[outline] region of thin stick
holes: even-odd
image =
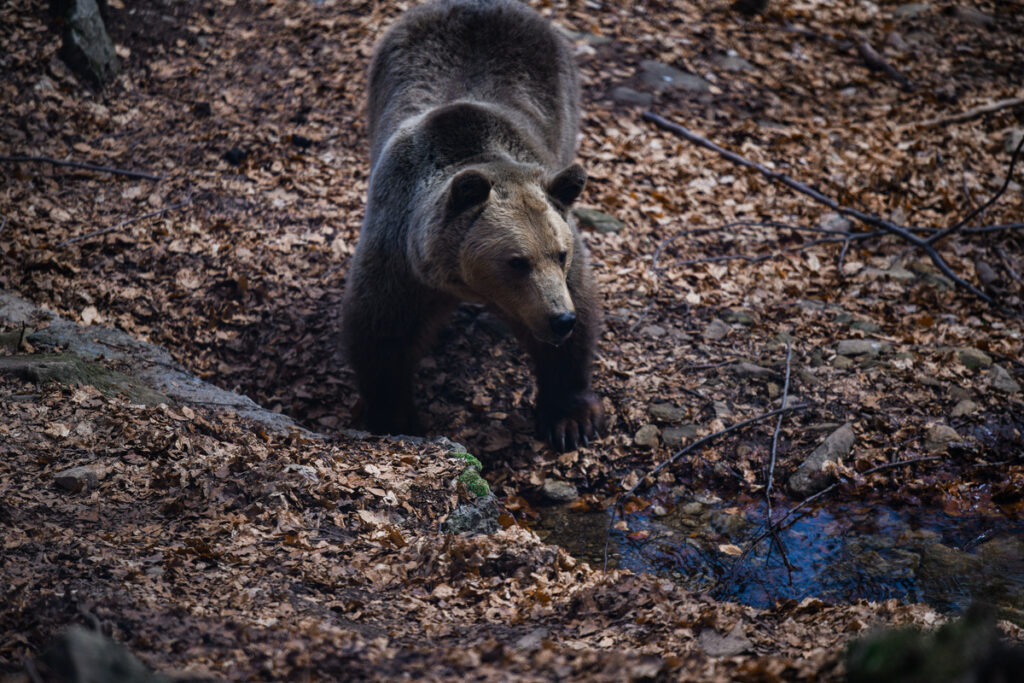
[[[65,160],[59,160],[54,158],[42,156],[0,156],[0,162],[9,163],[46,163],[57,166],[69,167],[86,170],[149,180],[158,181],[163,178],[151,174],[135,171],[111,167],[101,166],[80,162]]]
[[[932,127],[952,123],[957,123],[969,120],[988,113],[992,113],[1004,109],[1024,105],[1024,97],[1016,97],[997,101],[989,104],[976,107],[954,115],[929,119],[919,122],[907,124],[901,127],[903,129],[918,127]]]
[[[58,248],[82,241],[91,238],[107,234],[118,230],[134,222],[166,213],[185,206],[191,202],[191,195],[185,199],[185,200],[139,216],[128,219],[116,225],[96,230],[85,234],[70,238],[58,244]]]
[[[783,420],[783,414],[779,413],[771,444],[769,465],[767,475],[767,482],[765,490],[765,494],[767,505],[767,513],[769,525],[771,525],[772,515],[772,502],[771,497],[774,480],[774,473],[777,457],[777,443]],[[782,397],[781,408],[785,409],[787,405],[791,371],[791,359],[792,355],[791,342],[787,339],[786,354],[786,369]]]
[[[926,253],[939,270],[959,286],[990,305],[997,304],[991,297],[970,283],[959,277],[927,240],[890,221],[841,205],[835,200],[781,172],[774,171],[759,163],[751,161],[718,145],[678,124],[672,122],[651,111],[644,111],[642,118],[697,145],[717,153],[724,158],[738,165],[753,169],[770,179],[807,196],[841,214],[854,218],[863,223],[874,226],[892,234],[897,235]]]
[[[1022,148],[1024,148],[1024,134],[1021,138],[1012,156],[1005,180],[999,190],[983,204],[972,211],[960,221],[926,238],[926,242],[930,245],[932,245],[943,239],[950,234],[959,230],[976,217],[985,211],[1003,195],[1007,189],[1011,181],[1014,168],[1021,154]]]
[[[639,479],[637,483],[629,490],[619,496],[620,500],[627,498],[635,493],[647,478],[652,477],[684,455],[717,439],[742,428],[765,420],[780,414],[801,410],[812,407],[812,404],[802,404],[796,406],[780,408],[734,424],[724,429],[704,437],[686,446],[661,463],[648,473]]]

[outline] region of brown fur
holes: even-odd
[[[589,272],[588,255],[567,209],[583,189],[586,173],[572,161],[579,116],[577,75],[569,47],[537,13],[513,0],[441,0],[411,10],[390,29],[376,49],[370,71],[371,180],[366,215],[348,280],[344,308],[344,336],[349,359],[355,369],[369,429],[376,432],[415,433],[417,429],[411,385],[414,366],[445,317],[460,300],[483,302],[508,321],[534,359],[538,386],[538,427],[543,437],[563,448],[596,436],[603,420],[601,404],[591,389],[591,365],[600,316]]]

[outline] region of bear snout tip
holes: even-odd
[[[576,315],[571,312],[566,312],[550,316],[549,320],[549,324],[551,331],[560,341],[564,341],[571,333],[576,323]]]

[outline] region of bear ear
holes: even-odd
[[[564,207],[568,207],[579,197],[586,183],[587,178],[586,171],[578,164],[572,164],[558,173],[549,181],[547,190],[551,197]]]
[[[469,208],[483,203],[488,199],[492,185],[491,180],[482,173],[476,170],[465,170],[454,176],[450,184],[448,202],[448,211],[453,215],[461,212]]]

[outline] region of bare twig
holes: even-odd
[[[678,124],[672,122],[651,111],[647,111],[642,114],[644,119],[697,145],[715,152],[724,158],[734,163],[757,171],[769,179],[807,196],[839,213],[898,236],[926,253],[940,271],[960,287],[966,290],[978,298],[992,305],[997,304],[990,296],[957,275],[927,239],[920,237],[909,230],[890,221],[841,205],[835,200],[781,172],[772,170],[759,163],[751,161],[712,142]]]
[[[870,71],[883,72],[902,87],[907,90],[912,89],[913,85],[909,79],[889,64],[865,39],[856,41],[856,48],[858,53]]]
[[[986,114],[995,112],[1003,109],[1016,107],[1024,105],[1024,96],[1001,100],[973,108],[957,114],[929,119],[923,121],[907,124],[901,127],[904,129],[916,127],[933,127],[953,123],[960,123]]]
[[[1011,181],[1014,168],[1024,147],[1024,136],[1022,136],[1012,156],[1005,180],[999,190],[983,204],[973,210],[966,216],[954,224],[924,239],[927,244],[933,245],[950,234],[959,230],[994,204],[1006,191]]]
[[[163,179],[159,176],[142,172],[103,166],[67,160],[63,160],[42,156],[0,156],[0,162],[7,163],[46,163],[57,166],[68,167],[135,178],[157,181]]]
[[[160,215],[183,207],[187,205],[191,202],[191,194],[185,200],[171,205],[166,206],[148,213],[125,220],[116,225],[96,230],[85,234],[70,238],[58,244],[57,247],[62,247],[88,239],[110,233],[119,230],[124,227],[137,221]]]
[[[774,474],[777,456],[777,443],[784,415],[780,413],[777,420],[771,443],[769,466],[767,472],[765,492],[768,522],[771,526],[772,514],[772,502],[771,497],[774,481]],[[787,406],[791,372],[791,363],[792,353],[791,342],[787,339],[786,350],[786,367],[783,391],[782,395],[781,408],[785,410]]]
[[[637,483],[627,491],[618,496],[616,502],[613,506],[606,531],[603,559],[605,569],[607,569],[611,529],[623,503],[627,499],[637,491],[647,478],[652,477],[684,455],[732,432],[781,414],[805,409],[811,407],[811,404],[801,404],[796,406],[781,408],[763,414],[734,424],[724,429],[704,437],[690,444],[679,450],[652,470],[638,479]]]

